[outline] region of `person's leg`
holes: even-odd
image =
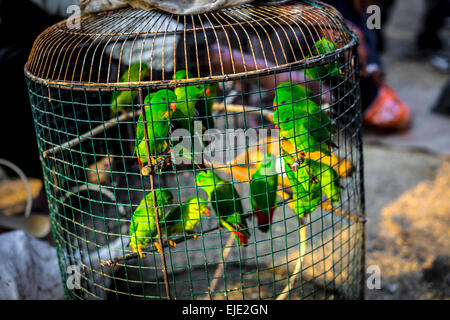
[[[438,50],[442,48],[442,43],[440,39],[438,34],[439,30],[443,27],[445,20],[450,14],[450,0],[427,0],[426,3],[427,10],[424,18],[424,22],[421,31],[418,36],[417,40],[417,44],[420,49]]]
[[[387,22],[389,20],[393,5],[395,4],[395,0],[378,0],[377,3],[379,6],[381,10],[381,25],[384,26]],[[379,52],[384,52],[385,48],[385,40],[384,35],[382,27],[381,29],[374,29],[374,31],[377,37],[377,48]]]
[[[411,112],[408,106],[399,98],[394,89],[390,88],[385,82],[382,75],[382,65],[380,55],[378,48],[378,38],[375,32],[367,28],[367,15],[364,9],[354,7],[354,0],[330,0],[329,3],[335,6],[349,23],[357,35],[360,41],[360,46],[359,53],[361,64],[361,90],[362,108],[364,112],[364,119],[365,125],[379,131],[390,132],[402,130],[409,128],[411,121]]]

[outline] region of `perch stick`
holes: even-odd
[[[301,227],[299,231],[300,251],[295,268],[293,273],[290,277],[287,284],[286,285],[281,294],[280,293],[276,299],[277,300],[285,300],[289,295],[291,289],[295,283],[296,279],[300,273],[302,265],[303,259],[306,249],[306,225],[303,224],[302,220],[300,220],[300,227]],[[289,264],[289,261],[286,262]]]
[[[217,110],[225,110],[233,112],[239,112],[254,113],[258,112],[262,113],[264,117],[273,122],[273,112],[265,109],[256,107],[239,105],[235,104],[229,104],[215,103],[214,105],[214,109]]]
[[[160,255],[163,272],[165,287],[168,300],[171,300],[170,287],[169,287],[167,270],[164,252],[162,249],[162,234],[160,225],[158,209],[158,205],[154,188],[154,178],[153,172],[149,175],[150,185],[152,196],[153,204],[156,226],[159,246],[161,250],[161,254]],[[142,92],[142,88],[138,88],[139,102],[142,116],[144,131],[144,137],[146,142],[146,146],[147,158],[148,164],[151,164],[151,156],[148,131],[144,100]],[[149,119],[152,121],[154,119]]]
[[[304,157],[315,161],[323,163],[336,170],[336,173],[342,178],[350,176],[353,170],[353,165],[349,160],[345,159],[340,159],[332,152],[329,156],[320,151],[307,152],[309,153],[304,152],[305,156]],[[298,154],[298,151],[294,145],[288,140],[284,139],[281,144],[282,149],[289,155],[294,155]]]
[[[255,170],[254,166],[244,164],[233,166],[232,169],[229,167],[216,168],[217,171],[223,171],[230,175],[232,174],[234,179],[244,182],[249,182]],[[354,216],[349,213],[345,211],[341,211],[333,207],[329,201],[327,201],[322,204],[323,209],[331,211],[344,217],[356,222],[360,222],[365,223],[365,220],[360,218],[361,217]],[[291,186],[289,179],[278,176],[278,184],[284,188],[290,188]],[[286,199],[291,197],[284,191],[281,190],[277,193],[281,198]],[[248,150],[248,156],[246,159],[251,159],[254,154],[258,152],[253,148]],[[208,167],[212,165],[208,163]],[[247,152],[243,154],[247,154]],[[239,156],[242,157],[242,155]]]
[[[117,265],[122,261],[124,261],[134,259],[138,257],[138,253],[136,252],[132,252],[126,254],[122,256],[120,256],[110,260],[104,260],[100,262],[101,267],[102,266],[108,266],[113,267]],[[178,244],[191,239],[195,238],[196,234],[192,234],[190,235],[184,236],[174,240],[175,243]],[[208,230],[204,231],[203,230],[203,234],[211,233],[212,232],[218,230],[218,227],[215,227]],[[163,244],[163,248],[168,246],[168,242],[164,240]],[[147,247],[147,249],[153,251],[155,248],[151,245]]]
[[[216,286],[217,286],[219,278],[222,277],[223,272],[224,264],[231,250],[233,242],[234,242],[234,235],[235,234],[231,233],[227,242],[225,246],[226,247],[223,253],[223,262],[219,264],[213,276],[213,281],[211,282],[210,289],[210,300],[214,296],[213,292],[214,292]]]
[[[355,216],[345,211],[339,210],[333,207],[329,201],[327,201],[322,204],[323,209],[326,210],[331,211],[336,214],[340,215],[346,218],[359,223],[365,223],[365,219],[361,218],[362,217]],[[233,167],[232,171],[233,173],[233,178],[240,181],[245,182],[249,182],[248,173],[247,168],[237,167]],[[291,186],[289,180],[286,178],[279,177],[278,180],[279,185],[283,188],[290,188]],[[278,196],[284,199],[288,199],[291,197],[285,192],[281,190],[277,192]],[[231,174],[231,169],[227,167],[228,168],[221,168],[215,170],[221,170]]]
[[[69,149],[80,144],[88,139],[98,135],[105,131],[118,125],[120,121],[124,121],[134,117],[140,114],[140,112],[135,111],[131,112],[124,113],[117,118],[113,118],[89,131],[86,132],[78,137],[71,140],[59,146],[56,146],[43,152],[43,157],[46,158],[51,155],[54,155],[60,152],[64,149]]]
[[[319,161],[331,167],[335,168],[339,176],[343,178],[348,177],[352,173],[353,169],[353,165],[349,160],[345,159],[340,160],[335,154],[331,153],[330,156],[325,155],[321,152],[316,151],[316,152],[309,153],[305,156],[308,158],[315,161]],[[273,122],[273,112],[271,111],[255,107],[232,104],[214,104],[214,108],[218,110],[225,110],[235,112],[261,112],[269,121]],[[282,145],[284,148],[284,144],[288,145],[287,149],[283,148],[289,153],[293,154],[296,153],[295,147],[289,142],[286,139]],[[242,161],[242,157],[247,155],[245,153],[237,157],[234,162],[239,163],[238,161]]]

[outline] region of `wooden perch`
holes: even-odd
[[[138,258],[139,256],[140,255],[136,252],[131,252],[121,256],[117,257],[111,260],[102,260],[100,263],[101,266],[105,266],[114,267],[124,261]],[[190,234],[185,236],[178,238],[173,241],[177,244],[194,238],[199,235],[194,234]],[[201,234],[206,234],[218,230],[218,226],[205,231]],[[152,245],[145,247],[146,251],[154,251],[154,249],[153,245]],[[163,241],[162,246],[162,248],[168,247],[168,241]]]
[[[228,104],[216,103],[214,105],[214,109],[217,110],[225,110],[233,112],[248,113],[262,113],[264,117],[266,117],[269,121],[273,122],[273,116],[274,112],[270,110],[262,108],[232,104]]]
[[[134,111],[130,112],[124,113],[117,118],[113,118],[98,126],[89,131],[82,134],[78,137],[71,140],[59,146],[56,146],[43,152],[43,157],[46,158],[49,156],[57,154],[66,149],[70,150],[72,148],[89,139],[102,133],[107,130],[116,126],[121,122],[135,117],[139,115],[141,111]]]

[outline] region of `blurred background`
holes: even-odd
[[[366,299],[431,299],[450,298],[450,80],[449,73],[450,39],[449,0],[390,0],[370,1],[336,0],[328,2],[336,6],[349,21],[361,40],[362,81],[363,108],[365,112],[364,148],[367,227],[367,264],[380,266],[382,282],[380,290],[366,290]],[[1,139],[0,157],[9,160],[22,169],[29,178],[34,199],[32,211],[45,214],[48,210],[41,180],[42,177],[31,114],[23,74],[23,68],[34,40],[47,27],[63,19],[68,5],[77,4],[76,0],[62,0],[6,1],[0,0],[0,56],[2,111],[0,127]],[[13,171],[0,166],[0,212],[11,216],[23,214],[26,203],[26,193],[22,184]],[[382,10],[381,30],[369,30],[364,26],[366,5],[377,4]],[[12,119],[21,118],[20,127]],[[17,137],[9,140],[12,131]],[[16,143],[20,134],[22,143]],[[0,232],[9,230],[0,226]]]

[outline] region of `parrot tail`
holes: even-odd
[[[143,162],[138,158],[139,167],[141,171],[142,171],[142,170],[144,166]]]
[[[270,229],[273,220],[272,220],[275,209],[276,208],[272,208],[269,210],[269,214],[267,214],[267,210],[265,210],[261,211],[259,207],[257,207],[256,218],[257,216],[258,229],[262,232],[267,233]]]
[[[242,233],[238,231],[233,231],[233,233],[235,236],[238,243],[245,247],[248,245],[248,237],[247,237]]]
[[[237,243],[245,247],[248,245],[248,241],[250,237],[250,233],[245,225],[238,225],[236,230],[235,225],[222,220],[220,224],[227,229],[231,231],[234,235],[236,239]]]

